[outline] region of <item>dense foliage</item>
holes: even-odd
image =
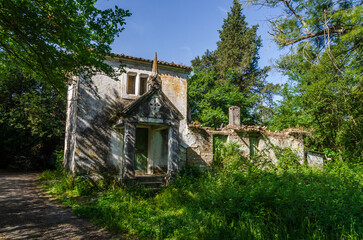
[[[361,161],[363,156],[363,115],[362,70],[363,35],[362,18],[363,8],[360,1],[347,0],[341,1],[309,1],[295,0],[291,1],[279,0],[253,1],[274,7],[281,7],[285,10],[285,14],[271,21],[275,40],[282,46],[292,45],[292,52],[278,61],[277,66],[280,71],[289,77],[289,81],[280,92],[283,98],[270,124],[274,129],[281,129],[289,127],[303,127],[313,132],[310,147],[326,152],[331,155],[341,154],[345,160]]]
[[[256,34],[257,26],[248,27],[245,17],[242,12],[241,4],[235,0],[232,7],[219,32],[220,41],[217,44],[217,49],[212,52],[208,50],[203,56],[195,58],[192,62],[194,73],[188,80],[188,103],[191,110],[193,120],[197,120],[202,124],[214,127],[218,127],[222,124],[228,124],[228,107],[235,105],[241,107],[241,116],[244,122],[262,121],[265,109],[264,104],[267,100],[272,100],[272,90],[275,88],[270,84],[266,84],[265,79],[268,68],[260,69],[257,64],[259,58],[258,51],[261,46],[261,40]]]
[[[103,72],[111,76],[118,73],[104,62],[106,55],[110,54],[110,45],[123,29],[125,17],[130,16],[129,12],[119,8],[100,10],[95,7],[95,0],[40,1],[28,0],[6,0],[0,2],[0,146],[0,167],[6,167],[10,163],[27,168],[32,167],[49,167],[53,157],[53,151],[63,147],[66,100],[66,85],[72,80],[72,76],[80,76],[89,77],[98,72]]]
[[[363,219],[362,184],[362,166],[339,162],[330,163],[322,169],[313,169],[297,164],[297,159],[285,149],[280,155],[280,163],[276,166],[267,164],[257,159],[251,162],[237,154],[238,145],[228,145],[221,151],[223,160],[219,167],[203,173],[194,168],[187,168],[182,177],[166,188],[156,193],[147,192],[141,189],[130,189],[118,187],[103,180],[97,183],[90,181],[85,177],[74,178],[70,176],[48,171],[43,173],[42,180],[50,179],[53,181],[43,183],[43,187],[73,209],[78,216],[84,217],[116,233],[126,233],[149,239],[361,239],[363,235],[362,223]],[[264,163],[264,170],[260,167]]]
[[[1,134],[0,141],[0,167],[5,167],[9,166],[17,168],[23,168],[27,169],[32,168],[46,168],[51,166],[54,159],[53,152],[63,146],[65,121],[66,101],[64,94],[61,95],[46,83],[40,83],[30,78],[26,78],[23,74],[16,69],[11,69],[8,67],[6,72],[0,70],[0,130]]]
[[[99,71],[114,75],[114,70],[104,62],[106,55],[110,54],[110,45],[123,29],[121,26],[125,24],[124,18],[131,14],[120,8],[100,10],[95,7],[96,0],[39,1],[31,0],[5,0],[0,2],[0,53],[1,65],[11,65],[15,67],[25,75],[39,81],[44,81],[60,91],[65,88],[70,76],[91,75]]]

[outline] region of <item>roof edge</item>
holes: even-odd
[[[111,54],[107,56],[111,58],[116,58],[120,60],[123,59],[128,60],[141,62],[148,63],[153,63],[153,60],[130,56],[123,54],[119,54],[111,53]],[[175,68],[182,69],[189,72],[193,70],[192,67],[180,64],[178,64],[171,62],[171,63],[163,61],[157,61],[158,64],[162,66],[170,67]]]

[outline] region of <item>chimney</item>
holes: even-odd
[[[233,106],[229,108],[229,126],[235,127],[239,127],[241,126],[240,117],[240,108],[237,106]]]
[[[153,64],[152,70],[155,75],[155,77],[158,73],[158,69],[157,62],[158,64],[157,57],[157,52],[155,52]]]

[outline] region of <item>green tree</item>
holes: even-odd
[[[123,29],[121,26],[125,24],[124,17],[131,16],[129,12],[119,8],[100,10],[95,7],[96,0],[37,1],[33,0],[5,0],[0,2],[0,51],[2,55],[0,64],[16,66],[23,74],[39,81],[44,81],[48,83],[61,93],[70,77],[82,74],[90,76],[98,72],[104,72],[112,76],[116,72],[104,62],[106,56],[110,54],[110,45]]]
[[[277,109],[271,124],[274,128],[303,127],[311,130],[314,136],[311,140],[311,146],[319,150],[342,154],[347,158],[358,160],[362,159],[363,149],[362,135],[363,131],[362,80],[362,35],[363,31],[362,22],[362,15],[363,9],[360,1],[297,1],[275,0],[273,1],[254,1],[273,7],[283,7],[285,15],[271,21],[275,40],[281,46],[292,46],[292,52],[279,60],[277,66],[282,72],[288,76],[290,81],[284,88],[282,92],[283,99]]]
[[[54,150],[62,148],[64,139],[65,111],[66,100],[62,94],[58,94],[53,88],[45,83],[40,83],[32,79],[24,77],[21,72],[16,69],[7,68],[7,71],[0,71],[0,138],[0,167],[5,167],[10,164],[22,167],[44,168],[49,166],[52,159]]]
[[[241,106],[241,117],[244,122],[252,122],[261,121],[262,112],[266,109],[264,103],[272,101],[272,93],[275,88],[272,84],[267,84],[265,80],[268,68],[260,69],[258,66],[258,51],[261,46],[261,40],[256,33],[258,26],[249,27],[242,12],[242,5],[236,0],[234,0],[231,9],[219,33],[220,41],[217,42],[217,49],[214,51],[207,50],[203,56],[195,58],[192,62],[195,74],[189,80],[188,99],[193,118],[199,121],[203,124],[213,126],[219,126],[221,123],[228,124],[228,108],[233,105]]]
[[[37,167],[46,167],[55,149],[62,149],[64,134],[66,91],[67,84],[72,80],[72,76],[78,76],[82,74],[87,79],[98,72],[103,72],[114,78],[118,71],[105,63],[106,56],[110,55],[111,45],[115,38],[123,29],[126,17],[130,16],[129,11],[121,9],[116,6],[112,9],[100,10],[95,7],[96,0],[39,1],[35,0],[5,0],[0,2],[0,133],[0,148],[1,160],[0,165],[4,167],[11,162],[27,159],[34,162]],[[88,83],[92,88],[92,81]]]
[[[192,119],[196,120],[204,125],[216,128],[221,126],[221,124],[228,125],[228,108],[231,106],[239,106],[241,109],[242,122],[251,122],[251,114],[249,111],[256,100],[256,96],[249,92],[240,92],[235,84],[231,84],[232,79],[226,79],[220,80],[217,78],[218,74],[213,71],[209,71],[207,72],[198,72],[196,73],[188,79],[188,102],[192,115]],[[231,76],[232,78],[236,76]]]

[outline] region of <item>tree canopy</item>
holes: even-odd
[[[316,44],[324,45],[324,39],[328,39],[338,38],[344,35],[344,38],[353,40],[357,36],[362,34],[361,20],[362,6],[362,2],[358,0],[248,0],[254,4],[272,7],[277,7],[283,10],[284,14],[274,19],[270,19],[272,34],[276,42],[281,46],[288,46],[306,40],[314,40]]]
[[[18,69],[21,73],[38,81],[45,81],[59,91],[64,88],[70,76],[84,74],[89,76],[100,71],[110,75],[115,73],[113,69],[104,62],[106,55],[110,54],[110,45],[122,30],[125,23],[125,17],[130,16],[129,11],[118,8],[102,10],[95,8],[95,0],[38,1],[34,0],[5,0],[0,2],[0,64],[7,66],[12,65]]]
[[[314,134],[309,147],[332,154],[344,155],[351,159],[362,159],[363,151],[362,137],[363,133],[362,82],[362,39],[363,34],[362,19],[362,7],[361,2],[349,0],[341,1],[335,1],[271,0],[255,2],[273,7],[282,7],[285,11],[284,15],[270,21],[272,25],[272,33],[276,42],[281,46],[291,46],[292,51],[277,62],[277,68],[289,77],[289,81],[284,87],[281,92],[283,99],[278,107],[271,123],[272,127],[280,129],[288,127],[303,127],[310,130]]]
[[[103,72],[114,78],[118,72],[104,62],[111,49],[110,45],[123,29],[126,17],[130,16],[129,11],[118,8],[102,10],[95,8],[96,0],[39,1],[35,0],[5,0],[0,2],[0,129],[1,135],[0,139],[1,161],[0,166],[4,167],[19,160],[23,166],[25,161],[31,162],[33,167],[48,167],[55,150],[61,150],[63,145],[64,137],[66,102],[66,87],[72,78],[81,74],[87,78],[98,72]]]
[[[256,33],[258,26],[249,27],[242,12],[242,6],[238,1],[234,0],[230,11],[219,32],[220,41],[217,42],[217,49],[214,51],[207,50],[203,56],[195,58],[192,62],[195,74],[189,78],[188,95],[189,106],[191,109],[193,118],[203,124],[215,127],[228,123],[228,107],[235,105],[241,107],[241,117],[244,122],[252,122],[257,120],[257,114],[252,113],[262,109],[263,101],[272,99],[271,90],[275,87],[265,82],[268,68],[259,69],[258,64],[259,55],[258,51],[261,46],[261,40]]]

